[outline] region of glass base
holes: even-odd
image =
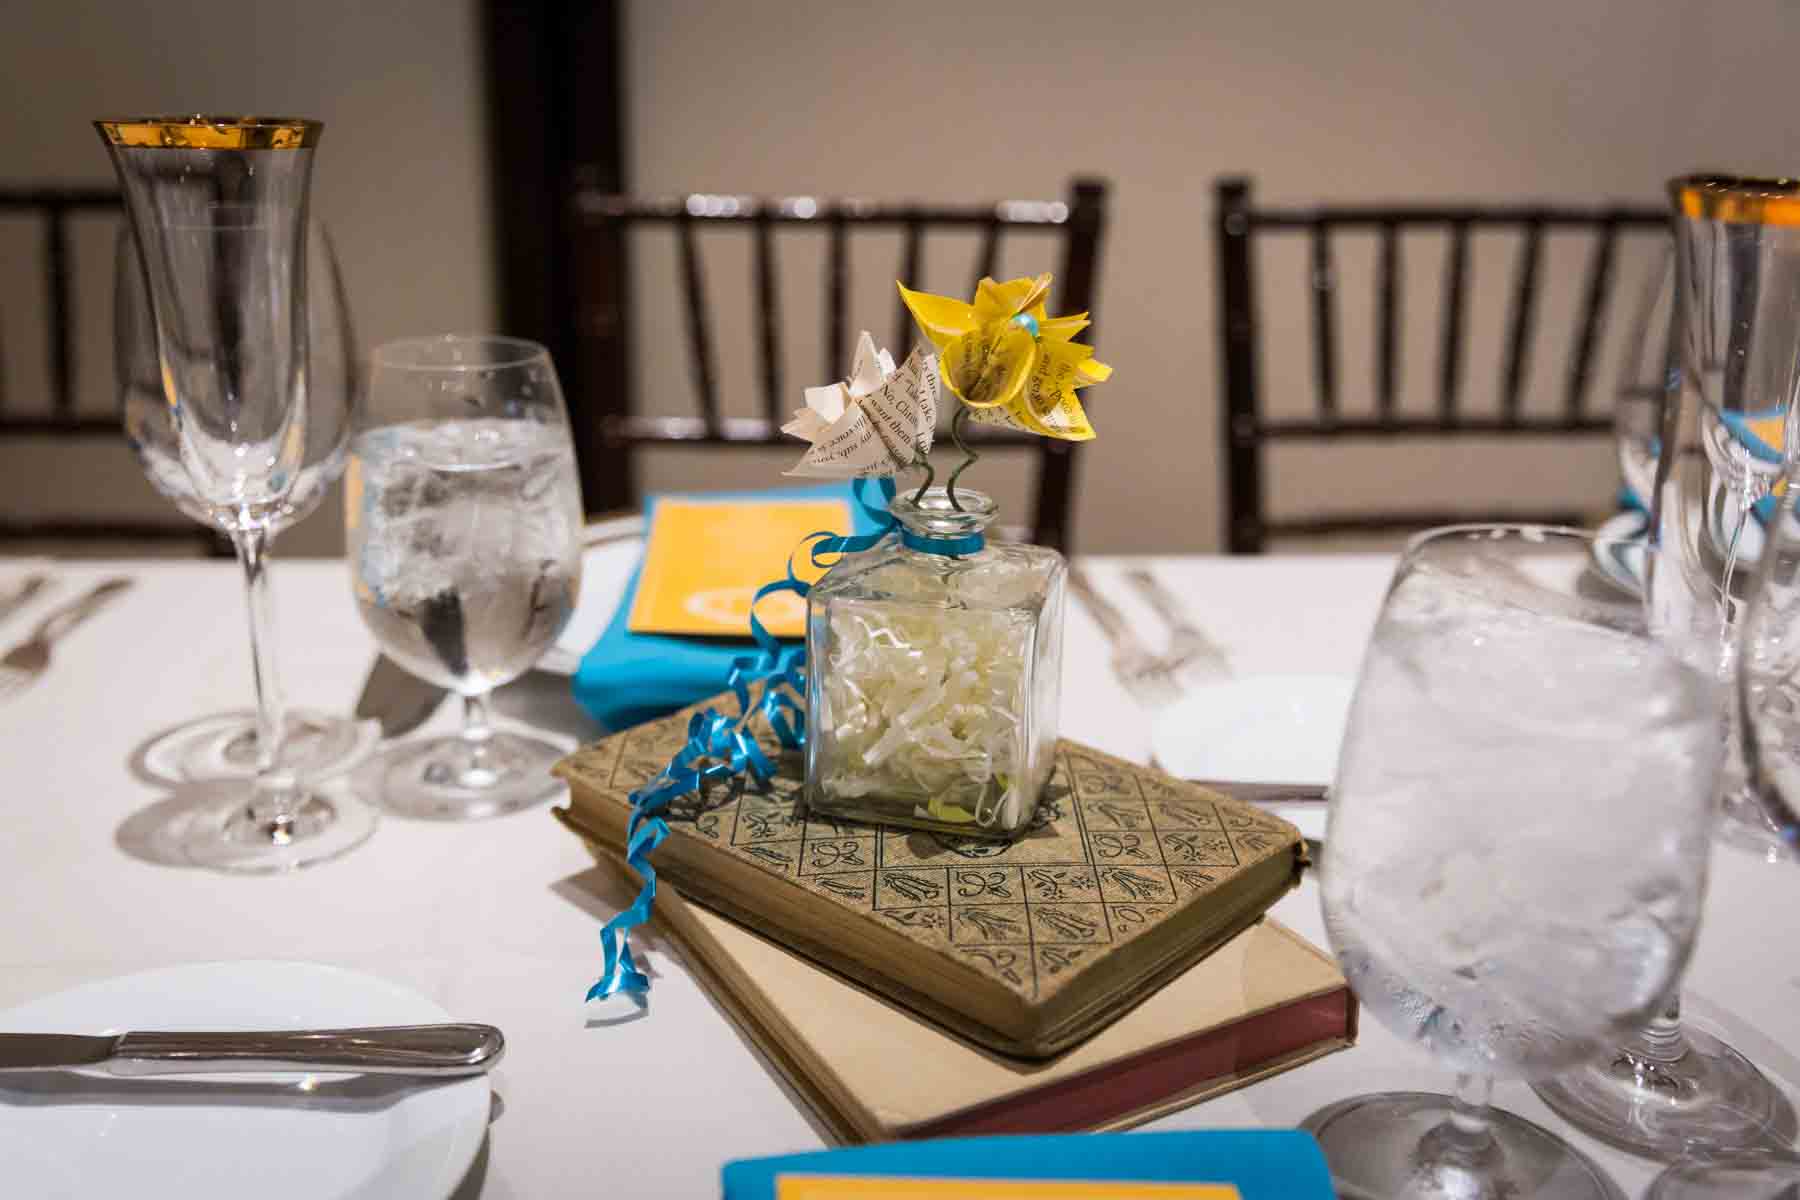
[[[385,753],[382,775],[382,804],[388,811],[407,817],[440,820],[480,819],[518,811],[556,798],[566,786],[550,774],[551,767],[567,752],[552,742],[519,734],[495,731],[479,741],[455,735],[398,745]]]
[[[1732,1155],[1716,1158],[1700,1157],[1685,1159],[1668,1168],[1654,1181],[1645,1195],[1645,1200],[1789,1200],[1800,1195],[1800,1159],[1788,1151]]]
[[[1587,1134],[1629,1152],[1668,1162],[1692,1151],[1715,1149],[1739,1151],[1761,1146],[1776,1147],[1791,1144],[1797,1133],[1796,1112],[1778,1087],[1732,1047],[1687,1023],[1681,1028],[1689,1052],[1672,1065],[1652,1066],[1622,1054],[1534,1085],[1534,1091],[1558,1115]]]
[[[344,781],[306,785],[290,821],[275,823],[254,818],[248,804],[248,789],[232,789],[188,815],[179,838],[184,855],[191,863],[227,872],[261,874],[293,871],[335,859],[369,839],[378,821],[378,812]]]
[[[1475,1156],[1454,1145],[1445,1125],[1452,1117],[1451,1097],[1432,1093],[1392,1092],[1353,1097],[1318,1110],[1301,1123],[1321,1145],[1342,1200],[1405,1200],[1447,1197],[1474,1200],[1624,1200],[1624,1194],[1601,1169],[1568,1143],[1529,1121],[1500,1109],[1486,1109],[1492,1141]]]
[[[257,745],[255,713],[243,711],[203,716],[163,732],[143,747],[139,757],[144,772],[159,783],[178,784],[224,779],[248,779],[254,776]],[[305,710],[292,710],[286,716],[282,764],[302,780],[344,772],[366,757],[380,740],[380,727],[375,721],[356,721]]]

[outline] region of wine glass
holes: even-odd
[[[1786,490],[1766,524],[1766,541],[1757,571],[1758,581],[1744,623],[1735,678],[1748,794],[1762,807],[1791,863],[1800,851],[1800,679],[1800,518],[1796,518],[1796,478],[1790,473]],[[1648,1200],[1786,1200],[1800,1193],[1800,1157],[1793,1152],[1790,1135],[1724,1146],[1698,1146],[1658,1177],[1647,1193]]]
[[[329,785],[302,780],[282,756],[285,727],[280,693],[273,688],[274,660],[266,550],[308,458],[308,291],[304,247],[313,150],[322,131],[319,123],[300,119],[196,116],[130,118],[95,122],[122,186],[150,300],[164,401],[170,409],[178,458],[196,503],[232,541],[244,573],[258,705],[255,772],[243,789],[226,788],[185,825],[184,850],[193,861],[226,870],[258,872],[294,869],[341,855],[371,835],[377,816],[343,780]]]
[[[1386,1093],[1343,1100],[1308,1117],[1343,1195],[1353,1197],[1469,1196],[1608,1198],[1617,1193],[1597,1167],[1552,1132],[1487,1104],[1494,1077],[1541,1078],[1569,1068],[1654,1016],[1674,987],[1693,945],[1708,857],[1724,688],[1653,638],[1641,602],[1593,579],[1589,562],[1618,548],[1589,533],[1534,526],[1458,526],[1423,534],[1409,543],[1392,583],[1360,674],[1334,784],[1320,878],[1327,932],[1360,1003],[1403,1039],[1415,1042],[1458,1074],[1455,1094]]]
[[[1694,175],[1670,183],[1677,215],[1676,300],[1671,316],[1672,360],[1651,535],[1660,548],[1648,601],[1660,635],[1700,669],[1731,678],[1745,608],[1786,448],[1800,444],[1786,433],[1800,364],[1800,290],[1799,185]],[[1667,1160],[1697,1148],[1791,1141],[1796,1133],[1796,1111],[1776,1085],[1726,1041],[1679,1021],[1679,1000],[1674,997],[1664,1013],[1608,1055],[1533,1088],[1555,1113],[1590,1135],[1638,1154]],[[1727,753],[1720,783],[1720,840],[1765,854],[1778,853],[1781,843],[1746,784],[1737,745],[1742,722],[1734,705],[1724,731]]]
[[[1728,589],[1744,551],[1762,541],[1759,521],[1772,511],[1771,489],[1800,453],[1800,437],[1792,436],[1800,385],[1800,180],[1693,174],[1670,181],[1677,244],[1677,342],[1683,395],[1699,399],[1700,439],[1717,472],[1735,492],[1732,508],[1737,522],[1724,555],[1724,576]],[[1779,857],[1783,847],[1754,802],[1735,786],[1726,788],[1721,836],[1732,844]]]
[[[487,693],[527,671],[556,638],[574,608],[579,588],[582,505],[567,417],[557,376],[546,349],[532,342],[491,336],[441,336],[393,342],[374,351],[365,417],[352,443],[346,482],[346,517],[355,601],[363,620],[389,657],[412,673],[463,696],[464,720],[460,734],[397,745],[387,752],[382,773],[385,806],[405,815],[452,819],[484,817],[518,809],[556,795],[560,787],[548,770],[564,750],[537,737],[492,728]]]
[[[1680,1020],[1679,996],[1673,994],[1663,1013],[1606,1054],[1532,1087],[1549,1108],[1583,1132],[1636,1154],[1668,1160],[1693,1149],[1791,1140],[1799,1130],[1793,1105],[1757,1067],[1724,1040]],[[1659,640],[1696,669],[1728,683],[1735,666],[1739,635],[1764,535],[1761,521],[1742,522],[1742,491],[1695,438],[1692,419],[1680,423],[1658,472],[1664,479],[1654,498],[1656,524],[1646,597],[1648,619]],[[1719,735],[1725,752],[1718,787],[1724,812],[1741,824],[1754,800],[1745,787],[1737,746],[1740,724],[1734,707],[1727,710]],[[1741,569],[1730,569],[1734,556],[1744,559]]]
[[[305,456],[291,490],[270,517],[268,540],[307,517],[341,476],[352,421],[360,402],[361,378],[349,306],[332,241],[322,223],[312,221],[306,235],[307,414]],[[151,483],[190,518],[213,526],[213,511],[197,493],[180,457],[179,435],[173,411],[164,398],[154,319],[137,241],[128,222],[121,230],[115,247],[115,366],[127,439]],[[229,712],[197,718],[164,732],[143,749],[141,758],[152,775],[175,782],[246,776],[255,773],[257,720],[251,713]],[[283,707],[282,763],[300,777],[326,774],[351,767],[379,741],[379,724]],[[280,681],[272,675],[261,680],[264,690],[279,697]]]

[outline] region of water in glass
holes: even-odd
[[[1336,786],[1338,801],[1323,888],[1331,938],[1360,999],[1382,1020],[1458,1071],[1532,1077],[1557,1071],[1644,1024],[1661,1002],[1692,944],[1708,847],[1708,795],[1720,758],[1717,683],[1653,642],[1604,626],[1518,608],[1463,580],[1423,568],[1399,584],[1368,653]],[[1380,731],[1403,731],[1410,748],[1402,755]]]
[[[360,495],[348,517],[357,606],[365,622],[393,658],[419,677],[464,694],[479,694],[516,678],[531,666],[557,636],[573,609],[579,588],[580,495],[573,454],[563,429],[522,421],[477,419],[460,421],[416,422],[376,428],[359,435],[352,447],[351,478]]]
[[[1447,1196],[1610,1200],[1617,1191],[1596,1165],[1547,1129],[1486,1104],[1494,1077],[1540,1079],[1567,1069],[1648,1022],[1671,996],[1693,945],[1707,864],[1725,696],[1717,672],[1653,635],[1644,604],[1603,583],[1591,565],[1617,556],[1620,545],[1576,531],[1529,526],[1468,526],[1421,535],[1408,546],[1365,658],[1336,773],[1320,880],[1327,934],[1359,999],[1380,1022],[1459,1074],[1454,1095],[1394,1091],[1342,1100],[1307,1117],[1345,1197]]]

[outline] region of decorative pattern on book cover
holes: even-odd
[[[1271,885],[1242,920],[1206,939],[1210,949],[1255,917],[1296,881],[1305,860],[1301,837],[1293,825],[1238,801],[1064,739],[1057,747],[1057,766],[1028,833],[1012,843],[809,818],[803,804],[803,764],[800,754],[785,754],[769,791],[722,787],[680,800],[668,814],[672,838],[657,854],[657,867],[689,895],[794,943],[777,912],[803,897],[835,907],[838,916],[902,934],[914,949],[972,969],[1029,1008],[1070,1000],[1065,990],[1091,990],[1101,1005],[1121,987],[1198,957],[1169,942],[1184,922],[1205,927],[1210,902],[1228,896],[1241,908],[1243,877],[1257,867]],[[571,824],[615,848],[621,848],[631,792],[652,779],[687,738],[688,710],[623,732],[575,753],[556,768],[572,785]],[[691,844],[760,869],[773,884],[793,889],[771,904],[697,875]],[[1159,947],[1147,963],[1122,953],[1142,938]],[[1043,1053],[1050,1047],[1001,1045],[1007,1050]],[[866,964],[894,975],[889,963]],[[1138,966],[1120,973],[1129,956]]]

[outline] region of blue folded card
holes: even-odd
[[[753,653],[756,645],[746,636],[743,640],[636,633],[627,628],[642,569],[641,560],[611,621],[599,641],[585,654],[573,678],[575,700],[607,730],[618,731],[682,708],[725,690],[733,659]],[[864,534],[878,529],[875,518],[856,502],[849,482],[781,489],[731,493],[704,493],[703,498],[713,500],[845,498],[856,528],[834,532]],[[646,529],[650,527],[660,497],[651,497],[646,506]]]
[[[1209,1131],[994,1137],[896,1143],[733,1162],[722,1169],[724,1200],[778,1200],[784,1194],[806,1198],[830,1195],[829,1189],[792,1185],[796,1177],[808,1176],[942,1180],[943,1184],[907,1187],[907,1197],[978,1197],[993,1192],[976,1185],[959,1189],[947,1181],[1084,1181],[1116,1185],[1094,1189],[1092,1199],[1135,1194],[1119,1184],[1194,1184],[1193,1196],[1205,1195],[1201,1185],[1234,1187],[1241,1200],[1330,1200],[1335,1194],[1323,1155],[1312,1135],[1300,1130],[1213,1130]],[[874,1200],[882,1193],[863,1187],[854,1193]],[[1074,1200],[1080,1190],[1056,1192]]]

